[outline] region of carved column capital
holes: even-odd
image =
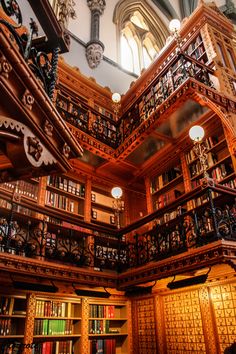
[[[75,1],[73,0],[58,0],[57,4],[58,8],[58,14],[57,14],[59,22],[62,28],[64,29],[68,27],[69,18],[74,19],[77,17],[76,14],[74,7],[75,7]]]
[[[103,56],[104,46],[102,42],[98,41],[91,41],[87,43],[86,50],[86,57],[90,68],[94,69],[95,68],[99,65],[103,58]]]
[[[91,12],[98,11],[100,14],[101,15],[103,14],[106,4],[105,0],[87,0],[87,2],[88,6],[91,11]]]

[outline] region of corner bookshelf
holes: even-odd
[[[198,36],[194,38],[187,48],[186,50],[186,54],[201,62],[202,63],[207,64],[208,60],[207,54],[205,48],[201,35],[200,33]]]
[[[232,161],[227,145],[226,140],[223,134],[223,131],[219,131],[215,133],[206,137],[203,143],[207,149],[207,162],[208,166],[207,171],[210,177],[216,182],[221,184],[230,186],[233,185],[234,187],[234,178],[235,176]],[[186,160],[189,170],[190,177],[191,183],[191,188],[194,189],[200,184],[200,180],[203,176],[199,160],[195,155],[192,148],[186,155]]]
[[[47,184],[45,200],[45,205],[51,207],[71,213],[80,216],[82,219],[84,216],[84,208],[85,188],[85,184],[77,181],[72,180],[64,176],[56,176],[52,175],[47,177]]]
[[[27,302],[25,297],[18,296],[0,295],[0,343],[1,343],[7,340],[13,341],[18,340],[22,341],[24,337],[25,324],[26,314]]]
[[[175,166],[169,167],[166,171],[161,174],[156,175],[151,178],[151,192],[153,205],[153,209],[156,210],[160,209],[171,203],[181,195],[185,192],[184,187],[182,171],[181,165],[179,161]]]
[[[90,346],[90,354],[102,353],[117,354],[124,354],[128,353],[128,327],[127,306],[125,302],[119,303],[107,301],[106,303],[100,302],[96,302],[95,301],[89,304],[89,323],[88,334]]]
[[[76,300],[42,298],[38,297],[36,301],[35,309],[34,326],[33,342],[37,344],[37,354],[45,354],[43,353],[52,354],[70,354],[80,352],[81,323],[82,313],[81,303],[80,299]]]

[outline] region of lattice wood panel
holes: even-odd
[[[228,347],[233,343],[236,342],[236,283],[228,284],[211,287],[210,291],[215,315],[218,334],[219,341],[220,345],[220,353],[224,353],[224,350]]]
[[[156,344],[156,337],[155,332],[156,334],[155,323],[155,309],[154,298],[149,298],[147,299],[141,299],[136,301],[137,307],[137,312],[138,332],[139,354],[152,354],[156,353],[157,349]]]
[[[190,353],[201,354],[206,353],[202,319],[201,314],[199,291],[195,291],[191,291],[168,295],[163,297],[166,338],[167,352],[169,354],[183,354]]]

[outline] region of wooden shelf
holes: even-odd
[[[126,321],[129,319],[125,318],[110,318],[96,317],[97,318],[93,317],[95,318],[89,318],[89,320],[102,320],[117,321]]]
[[[78,321],[82,319],[81,317],[61,317],[45,316],[35,316],[35,319],[41,319],[56,320],[69,320]]]
[[[221,144],[226,143],[226,139],[223,139],[221,140],[209,149],[208,148],[207,153],[211,152],[220,147]],[[199,159],[198,157],[197,157],[193,159],[189,162],[186,163],[189,165],[190,165],[200,160]]]
[[[12,335],[3,335],[5,336],[1,335],[0,334],[0,339],[11,338],[24,338],[24,337],[23,333],[22,335],[10,334]]]
[[[222,163],[231,157],[232,156],[228,155],[227,156],[218,161],[213,165],[208,168],[207,171],[213,170],[215,168],[220,164]],[[191,178],[191,181],[194,180],[203,174],[203,172],[200,173]]]
[[[6,314],[8,315],[1,314],[0,316],[0,320],[2,318],[7,318],[5,317],[10,318],[26,318],[26,315],[12,315]]]
[[[45,203],[45,207],[52,208],[59,211],[68,213],[69,215],[78,216],[82,218],[84,218],[84,215],[77,213],[75,213],[68,211],[67,210],[52,206]],[[56,215],[55,218],[57,217]]]
[[[160,189],[152,193],[152,196],[159,194],[161,194],[169,188],[171,188],[178,184],[182,182],[183,177],[182,173],[180,176],[178,176],[174,179],[165,185]]]
[[[49,190],[49,189],[56,193],[66,195],[64,196],[72,197],[74,199],[80,199],[84,200],[85,198],[79,195],[77,195],[75,194],[64,190],[53,186],[51,185],[47,185],[47,190]]]
[[[63,338],[68,338],[81,337],[81,334],[55,334],[49,335],[43,334],[45,335],[35,335],[32,337],[37,338],[54,338],[58,337]]]
[[[128,333],[103,333],[101,334],[89,334],[89,337],[104,337],[119,336],[128,336]]]

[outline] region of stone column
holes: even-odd
[[[95,68],[99,65],[103,57],[104,46],[103,44],[99,39],[100,19],[100,15],[102,15],[104,11],[106,4],[105,0],[87,0],[88,7],[90,8],[91,14],[91,38],[89,42],[87,43],[86,48],[86,57],[90,68],[94,69]]]

